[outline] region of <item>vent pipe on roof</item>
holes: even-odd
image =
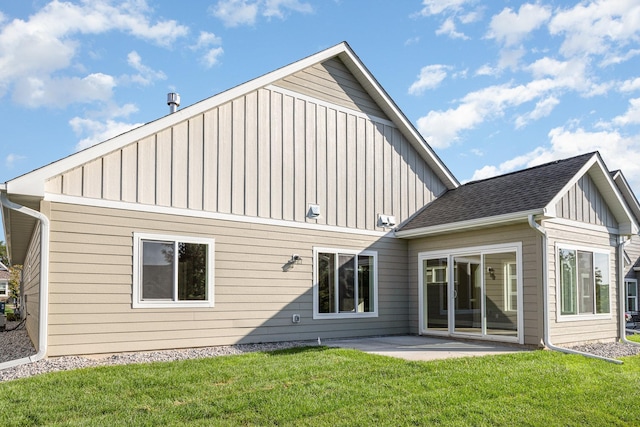
[[[178,93],[168,93],[167,96],[167,105],[169,105],[170,109],[170,113],[175,113],[180,105],[180,97]]]

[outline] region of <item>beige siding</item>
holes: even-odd
[[[398,239],[252,224],[53,203],[51,209],[52,229],[51,233],[49,355],[113,352],[274,341],[408,333],[408,314],[406,242]],[[191,309],[132,309],[132,261],[134,232],[159,233],[215,238],[215,307]],[[312,320],[312,270],[314,246],[378,251],[379,273],[379,317],[348,320]],[[295,252],[304,260],[286,273],[282,268]],[[301,323],[293,324],[290,317],[294,314],[302,315]]]
[[[37,222],[30,240],[27,255],[24,262],[22,275],[23,297],[26,302],[26,308],[27,317],[26,326],[28,334],[36,349],[39,350],[39,338],[40,300],[40,276],[41,260],[40,256],[41,252],[41,231],[40,222]]]
[[[477,230],[423,238],[409,241],[409,270],[410,332],[415,334],[419,333],[418,314],[419,307],[418,288],[418,256],[419,252],[426,252],[507,243],[522,242],[522,247],[523,270],[522,275],[523,280],[524,332],[524,342],[528,345],[540,345],[542,337],[542,291],[541,242],[537,234],[526,224],[481,230]]]
[[[377,122],[351,112],[332,108],[270,90],[262,89],[173,126],[50,180],[47,184],[47,192],[67,195],[207,211],[371,230],[377,229],[377,214],[395,215],[400,223],[443,191],[444,186],[400,131],[388,122]],[[319,219],[306,219],[309,204],[319,204],[322,213]]]
[[[613,228],[617,228],[617,223],[614,216],[593,181],[589,175],[584,175],[568,192],[556,205],[556,212],[558,217],[569,219],[596,225],[601,225]]]
[[[543,225],[547,231],[548,236],[549,286],[549,309],[551,341],[555,344],[564,345],[589,341],[614,341],[618,335],[618,300],[616,296],[618,288],[617,262],[615,237],[606,232],[600,232],[545,222]],[[557,267],[557,244],[573,245],[588,248],[609,250],[610,256],[610,299],[611,315],[601,319],[593,320],[559,321],[558,307],[560,294]]]
[[[385,117],[385,115],[376,103],[361,86],[339,58],[334,58],[301,71],[278,81],[274,85],[291,90],[345,107],[378,117]]]

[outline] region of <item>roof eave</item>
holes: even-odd
[[[470,220],[425,227],[407,230],[402,230],[394,232],[396,237],[410,239],[424,237],[433,235],[449,233],[496,226],[505,225],[523,222],[527,222],[530,215],[545,215],[544,209],[535,209],[533,210],[516,212],[507,214],[481,218]]]

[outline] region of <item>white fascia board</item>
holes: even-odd
[[[527,222],[530,215],[544,215],[544,211],[540,208],[535,210],[525,211],[476,219],[421,228],[395,232],[395,236],[399,238],[417,238],[431,235],[447,233],[494,226],[505,225],[520,222]]]
[[[284,77],[350,50],[344,42],[337,45],[288,65],[242,84],[182,109],[108,140],[71,155],[6,182],[6,189],[9,194],[20,194],[40,197],[44,197],[46,180],[93,160],[190,118],[194,116],[279,80]]]

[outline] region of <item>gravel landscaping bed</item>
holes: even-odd
[[[124,353],[101,357],[90,357],[70,356],[46,359],[0,371],[0,382],[27,377],[43,373],[88,367],[162,361],[171,361],[242,354],[247,352],[268,351],[297,347],[314,345],[316,341],[294,341],[290,342],[236,345],[148,352]],[[0,363],[30,356],[36,353],[27,335],[24,325],[20,325],[16,322],[7,322],[7,329],[18,328],[12,331],[0,332]],[[621,343],[595,343],[572,347],[576,350],[610,358],[616,358],[640,354],[640,345]]]
[[[12,380],[49,372],[68,370],[87,367],[163,361],[172,361],[240,354],[259,351],[269,351],[318,344],[314,341],[294,341],[290,342],[236,345],[148,352],[128,353],[123,353],[106,356],[88,357],[72,356],[44,359],[36,362],[18,366],[0,371],[0,382]],[[34,348],[29,339],[25,329],[21,327],[13,331],[7,332],[0,332],[0,363],[30,356],[36,353]],[[7,330],[17,325],[13,322],[7,322]]]

